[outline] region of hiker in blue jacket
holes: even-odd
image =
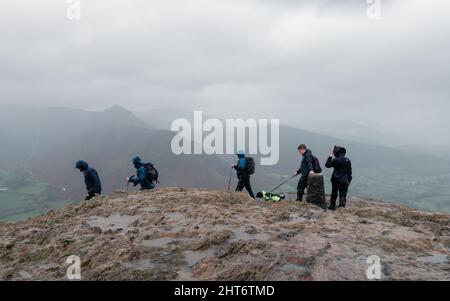
[[[139,185],[141,186],[141,190],[150,190],[155,188],[155,184],[151,181],[149,180],[148,173],[149,172],[139,156],[137,156],[132,159],[133,164],[136,169],[136,176],[132,176],[127,178],[127,182],[133,183],[135,187],[136,186]]]
[[[88,195],[86,196],[85,200],[89,200],[101,194],[101,183],[100,179],[96,170],[88,165],[89,164],[84,161],[81,160],[76,163],[76,169],[79,169],[82,173],[83,171],[85,183]]]
[[[244,187],[245,187],[249,194],[252,198],[255,198],[250,182],[250,174],[248,173],[247,166],[247,159],[244,151],[241,150],[237,152],[238,160],[236,164],[232,165],[232,169],[233,168],[237,171],[238,183],[236,189],[236,191],[242,191]]]

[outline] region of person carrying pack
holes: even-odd
[[[134,186],[140,185],[142,190],[150,190],[155,188],[155,183],[158,183],[158,172],[152,163],[144,163],[139,156],[133,158],[132,162],[136,170],[136,176],[132,176],[127,178],[127,182],[135,184]]]
[[[304,192],[307,187],[308,183],[308,176],[316,174],[320,174],[322,171],[319,160],[313,155],[311,150],[309,150],[305,144],[301,144],[297,149],[302,157],[301,165],[299,169],[294,173],[294,176],[301,175],[297,187],[297,197],[296,201],[302,202],[303,198]]]
[[[250,176],[255,173],[255,162],[253,158],[245,156],[245,152],[240,149],[237,153],[238,159],[237,164],[231,166],[237,171],[238,183],[235,191],[242,191],[244,187],[245,187],[251,197],[255,198],[251,185],[250,180]]]
[[[270,201],[277,202],[285,199],[286,195],[281,196],[281,195],[274,194],[269,192],[261,191],[263,192],[258,192],[256,196],[258,197],[256,198],[260,198],[266,201]]]

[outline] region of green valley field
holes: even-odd
[[[28,217],[36,216],[46,212],[47,210],[62,207],[71,201],[65,201],[57,200],[52,190],[51,186],[47,184],[22,175],[18,175],[5,170],[0,169],[0,221],[15,221],[24,219]]]

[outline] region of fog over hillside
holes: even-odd
[[[272,1],[240,0],[228,1],[214,0],[124,1],[112,0],[83,1],[81,20],[71,21],[66,18],[67,2],[18,0],[0,2],[1,38],[4,46],[0,52],[0,103],[43,107],[61,106],[101,110],[117,104],[139,112],[169,106],[207,111],[216,116],[232,118],[237,114],[244,117],[279,117],[285,122],[341,120],[355,122],[431,148],[450,145],[450,120],[449,82],[450,22],[448,15],[450,4],[447,0],[400,0],[382,1],[381,20],[375,21],[367,19],[367,2],[363,0],[331,1]]]
[[[77,202],[83,198],[85,191],[82,175],[75,168],[75,161],[82,159],[90,163],[99,171],[105,194],[127,189],[125,178],[135,172],[131,162],[132,156],[139,155],[158,166],[161,176],[161,187],[175,186],[226,190],[231,163],[235,163],[235,155],[175,155],[170,145],[176,133],[166,128],[175,116],[192,120],[194,113],[183,109],[169,108],[147,112],[139,118],[126,108],[114,106],[104,111],[89,111],[67,108],[48,108],[38,109],[15,107],[3,107],[0,111],[0,140],[6,142],[0,150],[0,188],[7,189],[0,192],[2,198],[0,218],[5,220],[22,218],[31,215],[35,215],[71,202]],[[333,145],[345,145],[348,149],[348,155],[353,159],[354,181],[351,190],[352,195],[376,198],[392,202],[401,203],[420,209],[449,212],[449,198],[450,162],[429,153],[413,152],[406,150],[337,137],[298,128],[280,125],[279,162],[271,166],[261,166],[258,159],[257,172],[252,181],[255,191],[270,189],[290,176],[300,165],[300,158],[297,152],[297,144],[306,142],[324,165]],[[280,192],[295,192],[297,181],[293,180],[280,188]],[[236,184],[236,178],[232,176],[232,190]],[[331,174],[326,169],[324,175],[328,178]],[[327,180],[326,184],[328,193],[330,188]],[[213,117],[206,115],[205,119]]]
[[[0,96],[0,220],[17,220],[80,200],[85,192],[82,176],[74,167],[76,161],[82,159],[92,164],[100,173],[105,193],[127,189],[125,178],[135,172],[130,161],[136,154],[157,165],[161,173],[161,186],[226,189],[231,164],[237,159],[232,155],[175,155],[170,145],[175,133],[170,131],[171,122],[179,118],[193,119],[193,111],[202,111],[204,118],[280,119],[280,161],[272,166],[257,166],[257,173],[252,179],[255,190],[271,189],[292,174],[301,163],[296,146],[305,142],[324,164],[334,145],[344,145],[353,161],[355,180],[349,192],[356,196],[371,197],[431,211],[450,211],[450,118],[450,17],[450,2],[446,0],[403,0],[382,1],[378,19],[370,19],[367,0],[318,1],[216,0],[121,1],[117,0],[82,1],[79,20],[68,16],[70,4],[65,1],[41,0],[14,0],[0,3]],[[284,192],[296,190],[296,181],[292,180],[280,189]],[[326,190],[330,192],[329,182],[330,172],[326,170]],[[237,183],[233,174],[232,188]]]

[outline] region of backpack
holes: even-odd
[[[246,173],[250,175],[254,174],[255,172],[255,162],[253,158],[251,157],[246,157]]]
[[[314,173],[318,173],[318,174],[322,173],[322,168],[321,168],[319,159],[315,156],[313,154],[313,169]]]
[[[144,166],[146,168],[147,172],[147,180],[153,183],[154,182],[158,182],[159,175],[158,171],[154,166],[152,163],[145,163]]]

